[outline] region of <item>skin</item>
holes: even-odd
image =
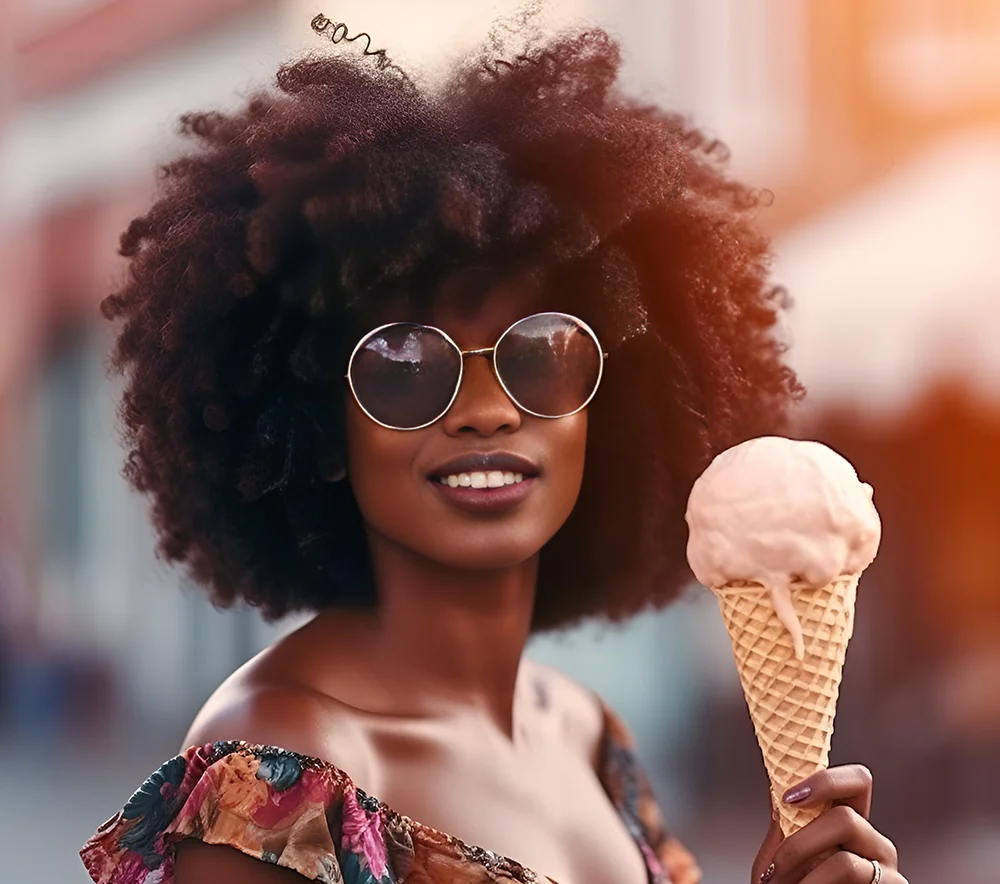
[[[276,745],[326,759],[349,773],[355,784],[420,823],[505,854],[563,884],[645,884],[643,859],[593,773],[604,720],[595,696],[562,674],[523,658],[535,595],[539,552],[563,524],[575,504],[582,480],[587,427],[586,412],[553,421],[522,414],[503,392],[485,358],[469,358],[459,396],[445,418],[420,431],[402,432],[379,427],[347,397],[347,475],[365,521],[379,601],[375,611],[327,610],[253,659],[223,683],[196,718],[183,746],[231,738]],[[870,884],[873,865],[845,851],[856,851],[884,863],[883,883],[899,884],[893,846],[866,822],[872,784],[851,766],[811,777],[812,800],[834,797],[843,804],[782,843],[772,827],[751,874],[756,883],[773,860],[772,881]],[[457,455],[501,450],[529,457],[540,470],[528,496],[511,510],[472,515],[451,505],[427,480],[428,471]],[[495,283],[474,315],[459,305],[460,275],[442,289],[430,315],[388,316],[426,322],[445,329],[463,349],[492,346],[508,324],[536,310],[540,293],[525,277]],[[302,877],[226,848],[189,840],[177,846],[177,884],[239,880],[248,884],[291,884]],[[797,871],[839,845],[844,847],[805,878]]]
[[[872,803],[873,777],[864,765],[850,764],[819,771],[785,792],[784,800],[806,793],[796,804],[803,807],[818,806],[831,802],[832,807],[800,830],[785,839],[774,818],[753,865],[751,881],[766,884],[871,884],[875,876],[873,858],[882,865],[881,884],[906,884],[906,879],[899,873],[897,851],[892,842],[874,828],[868,820]]]

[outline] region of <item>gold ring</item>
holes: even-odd
[[[882,869],[880,863],[875,859],[869,860],[873,863],[874,871],[874,876],[872,880],[871,884],[877,884],[881,881],[882,873]]]

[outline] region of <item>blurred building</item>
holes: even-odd
[[[239,92],[266,81],[289,48],[280,44],[280,4],[263,0],[204,0],[166,4],[137,0],[51,0],[4,4],[1,30],[12,39],[14,53],[6,54],[0,154],[0,317],[0,541],[0,548],[16,550],[26,577],[20,591],[16,629],[24,659],[64,659],[68,671],[108,668],[94,679],[131,712],[150,720],[173,720],[259,642],[257,619],[245,614],[219,616],[195,592],[178,592],[179,575],[154,561],[146,503],[130,492],[120,476],[122,461],[114,415],[118,386],[105,378],[103,363],[110,335],[98,313],[99,300],[113,289],[120,266],[116,257],[117,235],[148,202],[154,183],[154,165],[177,148],[172,128],[183,110],[205,105],[231,106]]]
[[[987,0],[827,4],[821,32],[844,34],[823,78],[826,98],[812,103],[818,118],[829,108],[824,151],[817,144],[809,154],[819,158],[811,180],[788,189],[804,201],[815,194],[816,211],[790,210],[794,218],[779,242],[779,266],[796,300],[791,359],[814,394],[800,429],[841,449],[874,486],[885,525],[883,549],[866,582],[863,656],[847,665],[866,690],[850,694],[841,747],[869,746],[896,816],[918,830],[931,831],[939,808],[961,800],[963,819],[997,819],[995,793],[1000,784],[1000,712],[993,680],[1000,669],[1000,512],[995,504],[1000,488],[996,462],[1000,408],[1000,251],[1000,4]],[[913,777],[920,770],[935,770],[934,777]]]

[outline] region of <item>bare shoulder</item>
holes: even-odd
[[[344,770],[358,784],[369,784],[373,768],[367,740],[356,719],[347,708],[321,693],[265,667],[248,665],[235,672],[215,691],[196,716],[184,739],[184,747],[222,740],[239,740],[254,744],[275,746],[322,759]],[[292,884],[305,879],[296,872],[267,863],[224,844],[209,844],[190,837],[177,844],[175,884],[216,884],[220,881],[239,881],[245,884]]]
[[[533,660],[526,660],[529,666],[528,673],[535,687],[540,703],[549,707],[559,718],[563,739],[576,748],[594,765],[596,761],[605,726],[603,706],[597,694],[592,690],[562,671]]]
[[[374,769],[368,740],[356,717],[342,704],[304,685],[286,681],[242,676],[237,671],[217,689],[195,717],[184,740],[184,747],[222,740],[238,740],[253,744],[273,746],[324,760],[346,772],[359,785],[369,783]]]

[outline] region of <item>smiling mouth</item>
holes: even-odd
[[[495,489],[518,484],[528,479],[537,478],[540,472],[538,465],[527,457],[509,451],[492,451],[488,452],[469,452],[440,463],[428,472],[427,476],[431,481],[454,488]]]
[[[495,489],[522,483],[526,478],[523,473],[510,471],[491,470],[493,471],[478,471],[453,473],[436,477],[440,484],[455,488],[490,489]]]
[[[453,507],[471,514],[480,515],[498,514],[512,510],[527,499],[538,480],[537,477],[509,471],[471,471],[431,477],[430,482],[437,493]]]
[[[527,498],[538,480],[540,471],[537,465],[527,458],[508,452],[470,453],[439,465],[427,478],[440,496],[452,506],[473,514],[498,513],[515,507]]]

